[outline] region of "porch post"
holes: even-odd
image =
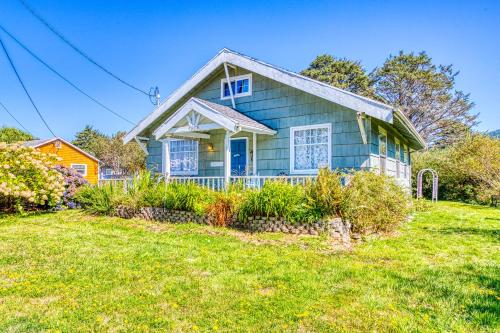
[[[170,146],[169,141],[168,139],[164,139],[163,141],[162,139],[163,145],[163,162],[162,160],[163,166],[162,170],[163,168],[164,177],[166,178],[170,177],[170,165],[171,167],[170,158]]]
[[[229,184],[230,177],[231,173],[231,148],[230,139],[231,135],[230,131],[226,131],[224,141],[224,168],[225,186],[228,186]]]
[[[257,176],[257,135],[254,131],[252,141],[252,148],[253,152],[252,157],[252,163],[253,175],[256,176]]]

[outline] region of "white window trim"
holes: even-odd
[[[75,166],[84,166],[84,173],[80,175],[85,176],[87,176],[87,164],[79,163],[72,163],[71,165],[71,169],[72,168],[76,170],[74,167]]]
[[[233,91],[233,97],[236,98],[248,96],[251,96],[253,87],[252,82],[252,74],[244,74],[246,75],[234,76],[229,78],[231,82],[233,81],[238,82],[236,81],[241,80],[248,79],[249,83],[249,85],[248,92],[237,94],[237,93]],[[220,91],[221,100],[226,100],[231,99],[231,96],[224,96],[224,83],[228,83],[226,78],[223,79],[221,79],[220,88],[221,93]],[[235,86],[236,88],[236,84],[235,82]]]
[[[407,165],[410,163],[408,163],[409,157],[409,153],[408,148],[406,144],[403,144],[403,163]]]
[[[325,124],[308,125],[304,126],[300,126],[290,127],[290,174],[318,174],[319,169],[296,170],[294,165],[295,157],[295,146],[294,141],[295,131],[312,129],[327,128],[328,132],[328,163],[327,167],[331,170],[332,148],[332,128],[331,123],[323,123]]]
[[[395,157],[396,161],[401,161],[401,147],[400,140],[398,138],[394,138],[395,140],[395,148],[394,146],[395,151]],[[395,149],[398,147],[396,146],[399,146],[399,150]],[[396,152],[397,152],[399,153],[396,154]],[[399,159],[398,157],[399,154]]]
[[[379,126],[378,127],[378,132],[379,130],[378,139],[378,147],[379,167],[379,171],[381,175],[382,173],[382,161],[383,157],[385,159],[385,163],[384,167],[383,174],[388,174],[387,165],[387,161],[389,160],[388,153],[388,139],[387,132],[383,127]],[[385,146],[386,148],[385,155],[381,155],[380,150],[380,137],[383,135],[385,138]]]
[[[170,175],[173,176],[197,176],[199,171],[199,141],[195,140],[185,139],[168,139],[163,141],[162,152],[162,172],[165,172],[165,164],[167,159],[165,157],[165,146],[163,145],[170,145],[170,142],[177,141],[192,141],[196,142],[196,157],[197,161],[196,165],[196,169],[191,171],[173,171],[170,166]],[[171,163],[172,160],[171,157],[167,160]],[[170,155],[171,153],[171,149],[169,149]]]
[[[379,129],[378,140],[379,138],[378,147],[378,155],[381,156],[380,151],[380,136],[383,135],[385,136],[386,151],[385,156],[386,160],[388,157],[388,140],[387,131],[383,128],[379,126],[378,131]]]
[[[233,137],[235,138],[230,138],[230,141],[237,140],[245,140],[246,142],[246,172],[248,175],[249,171],[249,158],[250,160],[249,151],[249,138],[247,137]]]

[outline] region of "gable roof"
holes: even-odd
[[[96,162],[100,162],[97,158],[90,154],[86,152],[69,142],[62,138],[58,137],[53,137],[55,138],[43,139],[27,141],[23,142],[23,145],[27,147],[31,147],[36,148],[43,146],[52,142],[58,140],[62,142],[83,154],[91,159],[95,160]]]
[[[271,135],[277,132],[241,113],[229,107],[208,101],[196,97],[192,97],[176,111],[161,125],[153,132],[157,140],[173,129],[176,124],[177,124],[192,111],[196,112],[221,127],[234,132],[242,130],[263,134],[267,134]]]
[[[346,107],[355,111],[362,112],[370,116],[392,124],[393,122],[393,114],[396,110],[391,106],[341,89],[296,73],[271,65],[261,61],[225,48],[224,48],[213,58],[180,87],[176,90],[156,109],[137,124],[124,138],[124,142],[128,142],[138,135],[149,126],[165,112],[221,66],[225,63],[231,64],[263,76],[313,95]],[[424,147],[425,142],[409,122],[404,124],[411,127],[408,131],[412,135],[414,140],[419,146]]]

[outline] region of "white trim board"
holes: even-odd
[[[226,62],[229,64],[242,68],[303,91],[335,103],[342,105],[355,111],[364,112],[370,116],[392,124],[394,109],[390,106],[329,85],[312,79],[271,65],[227,49],[223,49],[179,88],[172,93],[160,106],[136,125],[124,138],[124,142],[128,142],[138,135],[150,125],[158,118],[211,74]]]

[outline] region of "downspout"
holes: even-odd
[[[225,61],[224,63],[224,67],[226,78],[228,84],[230,95],[231,100],[233,109],[235,109],[235,103],[234,96],[230,79],[227,63]]]

